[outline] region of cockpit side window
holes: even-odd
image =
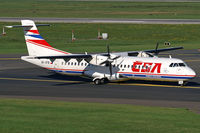
[[[183,63],[179,63],[180,68],[181,67],[185,67],[187,65]]]
[[[187,65],[184,63],[172,63],[168,66],[171,67],[185,67]]]
[[[178,63],[174,63],[174,66],[172,67],[178,67],[179,66]]]
[[[172,63],[168,66],[170,67],[173,67],[174,63]]]

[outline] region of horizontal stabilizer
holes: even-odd
[[[25,27],[33,27],[33,25],[13,25],[9,26],[3,26],[7,28],[12,28]],[[50,24],[36,24],[37,28],[39,26],[50,26]]]

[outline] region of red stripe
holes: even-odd
[[[44,40],[27,40],[41,45],[49,46],[47,47],[53,47],[51,46]]]
[[[25,30],[32,33],[39,34],[38,30]]]
[[[70,54],[71,53],[67,53],[67,52],[56,49],[51,46],[50,47],[48,46],[43,45],[35,43],[29,40],[25,40],[28,42],[32,44],[46,48],[52,50],[62,53],[66,54]]]

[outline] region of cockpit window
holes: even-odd
[[[168,66],[170,67],[173,67],[174,63],[172,63]]]
[[[183,63],[179,63],[180,68],[181,67],[185,67],[186,65]]]
[[[171,67],[185,67],[187,65],[184,63],[172,63],[168,66]]]
[[[174,63],[174,66],[172,67],[178,67],[179,66],[178,63]]]

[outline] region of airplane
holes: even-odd
[[[83,75],[91,78],[95,85],[105,84],[105,83],[113,81],[120,81],[126,79],[146,80],[167,81],[171,82],[172,81],[178,82],[178,84],[182,86],[186,84],[188,80],[192,79],[197,75],[183,60],[169,57],[170,58],[157,57],[158,53],[173,50],[181,49],[184,47],[174,47],[168,48],[158,49],[158,44],[156,45],[156,49],[151,50],[137,51],[119,52],[111,53],[110,50],[109,45],[107,45],[107,53],[89,54],[88,53],[82,54],[74,54],[54,48],[40,35],[38,31],[37,26],[48,26],[45,24],[35,24],[35,22],[31,20],[21,20],[21,25],[6,26],[8,28],[19,27],[23,27],[25,39],[27,47],[28,52],[29,56],[22,56],[21,59],[25,61],[36,65],[46,69],[54,71],[58,73],[69,75],[81,76]]]

